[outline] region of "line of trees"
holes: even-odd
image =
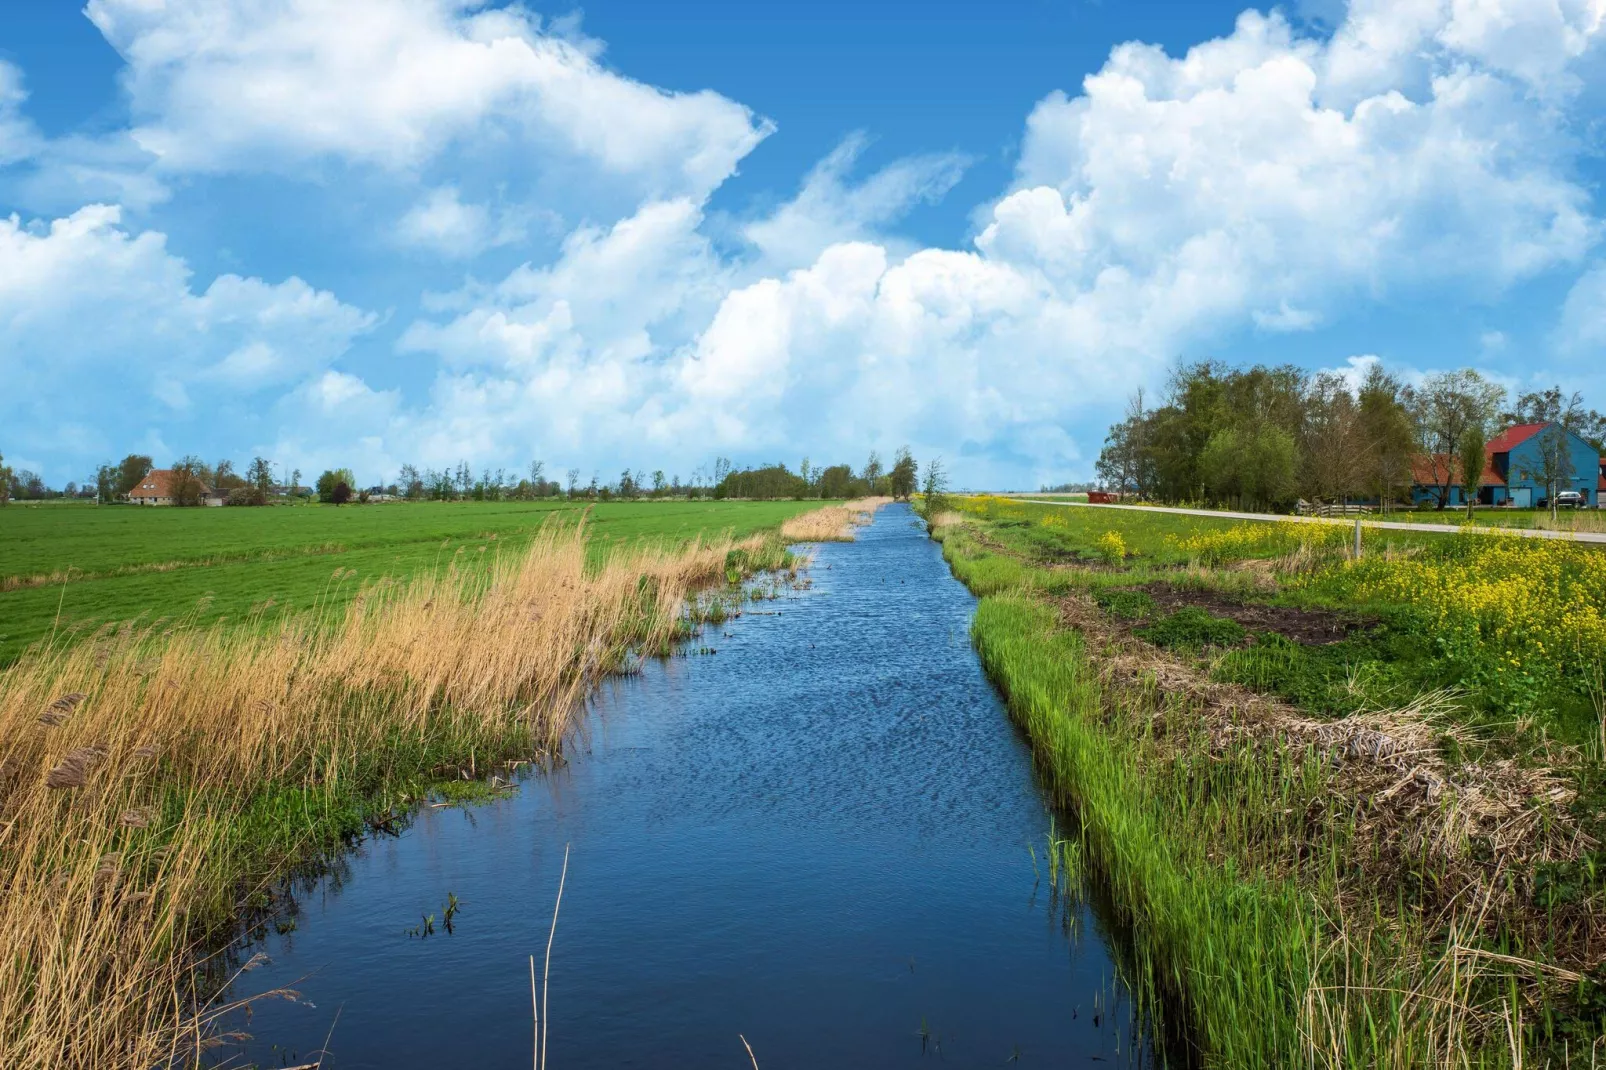
[[[841,499],[877,495],[907,499],[917,490],[918,466],[907,446],[898,450],[889,469],[875,450],[857,471],[848,463],[818,468],[805,457],[796,473],[780,463],[736,469],[727,457],[697,467],[686,481],[659,468],[651,472],[627,469],[609,483],[595,473],[585,482],[579,468],[568,469],[565,481],[547,477],[545,462],[532,461],[525,472],[484,468],[477,476],[466,461],[444,469],[402,465],[394,482],[361,487],[350,468],[326,469],[309,489],[300,487],[301,471],[291,472],[287,486],[275,482],[272,463],[259,455],[240,473],[229,459],[210,464],[193,454],[172,463],[170,490],[176,505],[201,505],[209,491],[223,494],[226,505],[263,505],[275,500],[315,495],[321,502],[338,505],[389,498],[417,501],[528,501],[561,497],[590,500],[661,498],[812,498]],[[99,465],[92,481],[69,483],[64,491],[50,491],[36,473],[6,468],[0,456],[0,501],[79,497],[111,503],[125,500],[156,466],[150,455],[130,454],[118,462]]]
[[[534,500],[558,497],[580,500],[626,500],[672,498],[839,499],[879,494],[906,499],[916,490],[918,465],[906,447],[898,450],[889,469],[875,450],[857,472],[848,463],[818,468],[806,456],[796,472],[779,462],[737,470],[728,458],[718,456],[711,465],[699,465],[684,482],[678,473],[626,469],[610,482],[594,471],[586,481],[580,468],[568,468],[563,481],[547,478],[544,461],[531,462],[526,474],[485,468],[477,477],[465,460],[454,468],[438,469],[403,465],[394,483],[373,487],[364,494],[393,496],[408,500]]]
[[[1555,388],[1521,394],[1508,407],[1506,390],[1470,369],[1437,373],[1409,386],[1374,361],[1357,384],[1341,374],[1307,372],[1294,366],[1234,368],[1213,360],[1176,368],[1161,405],[1150,408],[1141,390],[1132,396],[1122,419],[1111,427],[1095,469],[1102,486],[1144,498],[1282,509],[1301,499],[1333,502],[1362,496],[1388,503],[1409,492],[1415,474],[1431,485],[1438,509],[1449,505],[1451,488],[1475,468],[1471,486],[1483,470],[1484,443],[1503,428],[1522,423],[1554,422],[1600,445],[1606,438],[1606,417],[1584,406],[1581,396]],[[1542,452],[1567,458],[1562,435]],[[1563,475],[1540,483],[1552,486],[1571,477]]]

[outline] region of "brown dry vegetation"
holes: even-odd
[[[223,959],[213,954],[236,930],[244,904],[308,855],[327,848],[334,819],[381,792],[383,813],[415,804],[429,766],[537,757],[559,747],[580,699],[601,675],[626,663],[632,651],[665,651],[674,638],[687,594],[697,586],[781,560],[773,541],[706,541],[677,552],[650,547],[622,551],[588,567],[584,532],[550,527],[517,556],[463,561],[410,582],[374,585],[332,621],[305,615],[275,628],[104,630],[91,641],[32,652],[0,676],[0,921],[7,952],[0,960],[0,1067],[147,1067],[194,1061],[219,1017]]]
[[[789,542],[853,541],[855,528],[868,523],[877,509],[891,502],[891,498],[879,497],[850,501],[841,506],[825,507],[787,520],[781,527],[781,535]]]

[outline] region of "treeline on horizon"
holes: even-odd
[[[351,468],[326,469],[310,487],[302,487],[299,468],[276,480],[272,462],[257,456],[240,472],[228,459],[211,464],[192,454],[172,463],[171,493],[177,505],[202,505],[209,490],[221,493],[225,505],[256,506],[312,497],[335,505],[390,499],[414,501],[529,501],[562,497],[578,500],[697,499],[845,499],[881,495],[907,500],[917,489],[919,466],[906,446],[897,451],[889,468],[875,450],[857,472],[851,465],[814,466],[806,456],[795,473],[781,462],[739,469],[722,456],[710,466],[699,466],[686,481],[662,471],[625,470],[612,482],[603,482],[597,472],[583,482],[581,468],[568,468],[563,481],[547,478],[545,462],[532,461],[525,473],[485,468],[476,476],[467,461],[443,470],[403,464],[394,481],[361,487]],[[124,500],[156,466],[151,456],[132,453],[119,462],[99,466],[93,480],[52,491],[33,471],[14,472],[0,461],[0,505],[8,500],[91,499],[110,504]],[[928,489],[940,493],[947,487],[939,460],[927,464]]]
[[[1411,491],[1414,462],[1428,462],[1437,508],[1449,505],[1450,487],[1463,481],[1465,469],[1483,470],[1485,444],[1499,431],[1518,424],[1555,423],[1606,449],[1606,416],[1585,407],[1581,395],[1557,388],[1520,394],[1511,405],[1504,388],[1471,369],[1434,373],[1412,386],[1372,361],[1357,384],[1343,374],[1311,373],[1290,365],[1234,367],[1213,360],[1175,368],[1160,406],[1149,408],[1141,391],[1131,396],[1124,417],[1111,426],[1095,470],[1101,487],[1151,500],[1286,509],[1299,500],[1339,502],[1357,497],[1390,502]],[[1572,474],[1556,471],[1534,474],[1542,482],[1565,482]],[[1566,464],[1564,448],[1545,449],[1559,467]]]

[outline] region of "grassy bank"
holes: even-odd
[[[1205,1064],[1224,1066],[1595,1066],[1603,1020],[1599,804],[1601,685],[1589,675],[1604,650],[1602,557],[1583,546],[1488,537],[1370,532],[1361,562],[1348,561],[1341,532],[1138,513],[1068,511],[974,498],[935,526],[955,573],[983,598],[973,626],[977,649],[1031,739],[1047,780],[1082,820],[1084,855],[1130,923],[1137,971]]]
[[[243,918],[271,917],[279,880],[340,850],[369,828],[396,828],[422,799],[496,790],[483,778],[558,751],[582,695],[604,674],[627,669],[640,654],[666,653],[691,624],[683,610],[693,589],[795,565],[782,536],[719,537],[671,548],[649,541],[600,553],[581,527],[558,523],[547,527],[516,553],[454,556],[440,569],[364,587],[344,605],[263,622],[103,627],[83,640],[31,651],[0,675],[0,928],[8,942],[0,964],[0,1064],[8,1067],[145,1067],[194,1063],[210,1041],[231,967],[227,949]]]
[[[550,518],[574,522],[586,511],[585,503],[554,502],[424,502],[366,506],[185,509],[82,505],[12,506],[0,510],[0,665],[14,659],[30,644],[54,634],[83,634],[106,622],[184,618],[201,623],[249,618],[270,623],[314,606],[342,608],[368,582],[383,577],[399,579],[447,565],[455,556],[522,552]],[[599,555],[615,545],[648,543],[672,548],[709,533],[726,532],[738,540],[819,507],[818,502],[660,502],[597,502],[588,513],[591,552]]]

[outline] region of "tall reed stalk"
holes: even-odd
[[[312,614],[275,625],[105,629],[91,640],[35,649],[0,676],[0,1065],[11,1070],[52,1067],[134,1068],[193,1063],[213,1040],[226,968],[216,952],[237,930],[239,916],[288,868],[336,850],[368,820],[414,804],[432,775],[477,761],[536,757],[559,747],[586,690],[636,650],[666,651],[676,634],[687,593],[699,585],[786,562],[784,546],[773,539],[700,541],[677,551],[644,546],[588,563],[583,529],[549,526],[519,555],[452,564],[407,583],[374,584],[340,613]]]

